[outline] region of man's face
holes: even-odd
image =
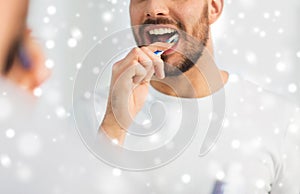
[[[208,7],[206,0],[131,0],[130,8],[131,26],[139,26],[134,28],[134,35],[138,45],[148,45],[155,42],[164,42],[173,35],[177,33],[179,36],[178,42],[173,45],[171,49],[165,51],[162,57],[165,63],[165,72],[166,76],[176,76],[190,69],[200,57],[209,37]]]

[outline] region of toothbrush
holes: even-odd
[[[217,180],[214,185],[214,187],[212,193],[213,194],[224,194],[224,189],[226,185],[223,181]]]
[[[18,50],[18,56],[21,62],[22,67],[25,69],[29,69],[31,66],[31,62],[29,56],[28,58],[28,54],[25,49],[23,45],[21,43]]]
[[[25,69],[27,70],[30,69],[31,65],[31,61],[26,50],[21,42],[16,42],[13,46],[9,51],[6,62],[6,64],[3,70],[3,73],[6,74],[9,72],[13,65],[14,60],[16,56],[18,57],[21,63],[20,65]]]
[[[176,43],[178,41],[179,35],[177,34],[175,34],[172,36],[168,39],[167,39],[166,43],[171,43],[169,44]],[[153,53],[159,56],[162,55],[164,51],[158,50]]]

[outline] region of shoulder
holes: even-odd
[[[279,163],[282,155],[282,148],[286,141],[291,130],[294,131],[299,127],[299,123],[296,122],[299,115],[299,106],[295,103],[292,102],[285,97],[271,91],[267,90],[259,85],[248,80],[244,79],[239,76],[234,75],[228,83],[225,89],[226,99],[226,113],[225,120],[227,121],[223,131],[225,136],[238,139],[245,144],[256,149],[259,149],[270,154],[277,163]],[[299,139],[299,134],[294,134],[294,138]]]

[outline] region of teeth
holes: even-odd
[[[161,35],[175,32],[175,30],[170,28],[160,28],[158,29],[154,29],[149,31],[149,34],[152,35]]]

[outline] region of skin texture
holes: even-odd
[[[219,17],[222,11],[223,5],[223,0],[163,0],[159,1],[153,0],[131,0],[130,7],[130,16],[137,45],[150,45],[139,48],[134,48],[125,58],[113,65],[112,79],[110,90],[110,96],[108,100],[107,109],[104,119],[100,127],[110,138],[116,139],[122,144],[127,130],[134,118],[141,109],[148,94],[148,88],[150,83],[157,90],[168,95],[190,98],[207,96],[223,86],[227,79],[228,74],[222,70],[217,70],[224,81],[212,90],[207,84],[205,75],[202,75],[200,65],[196,62],[201,55],[204,48],[212,53],[212,43],[210,37],[210,25],[214,23]],[[169,27],[178,30],[182,30],[176,50],[181,52],[170,52],[160,57],[152,53],[157,50],[167,50],[173,46],[165,43],[155,43],[147,42],[146,31],[154,27]],[[188,62],[185,57],[192,58],[194,63]],[[189,36],[191,36],[198,41],[190,41]],[[180,73],[177,73],[179,68]],[[196,91],[192,93],[189,91]]]
[[[41,49],[38,44],[31,35],[31,31],[26,26],[26,19],[29,1],[27,0],[18,1],[20,0],[9,0],[11,1],[0,0],[0,70],[0,76],[4,77],[9,80],[13,82],[19,86],[31,92],[32,91],[46,80],[49,76],[50,72],[44,65],[44,57]],[[26,54],[26,55],[30,62],[30,68],[24,68],[21,63],[18,53],[22,46]]]

